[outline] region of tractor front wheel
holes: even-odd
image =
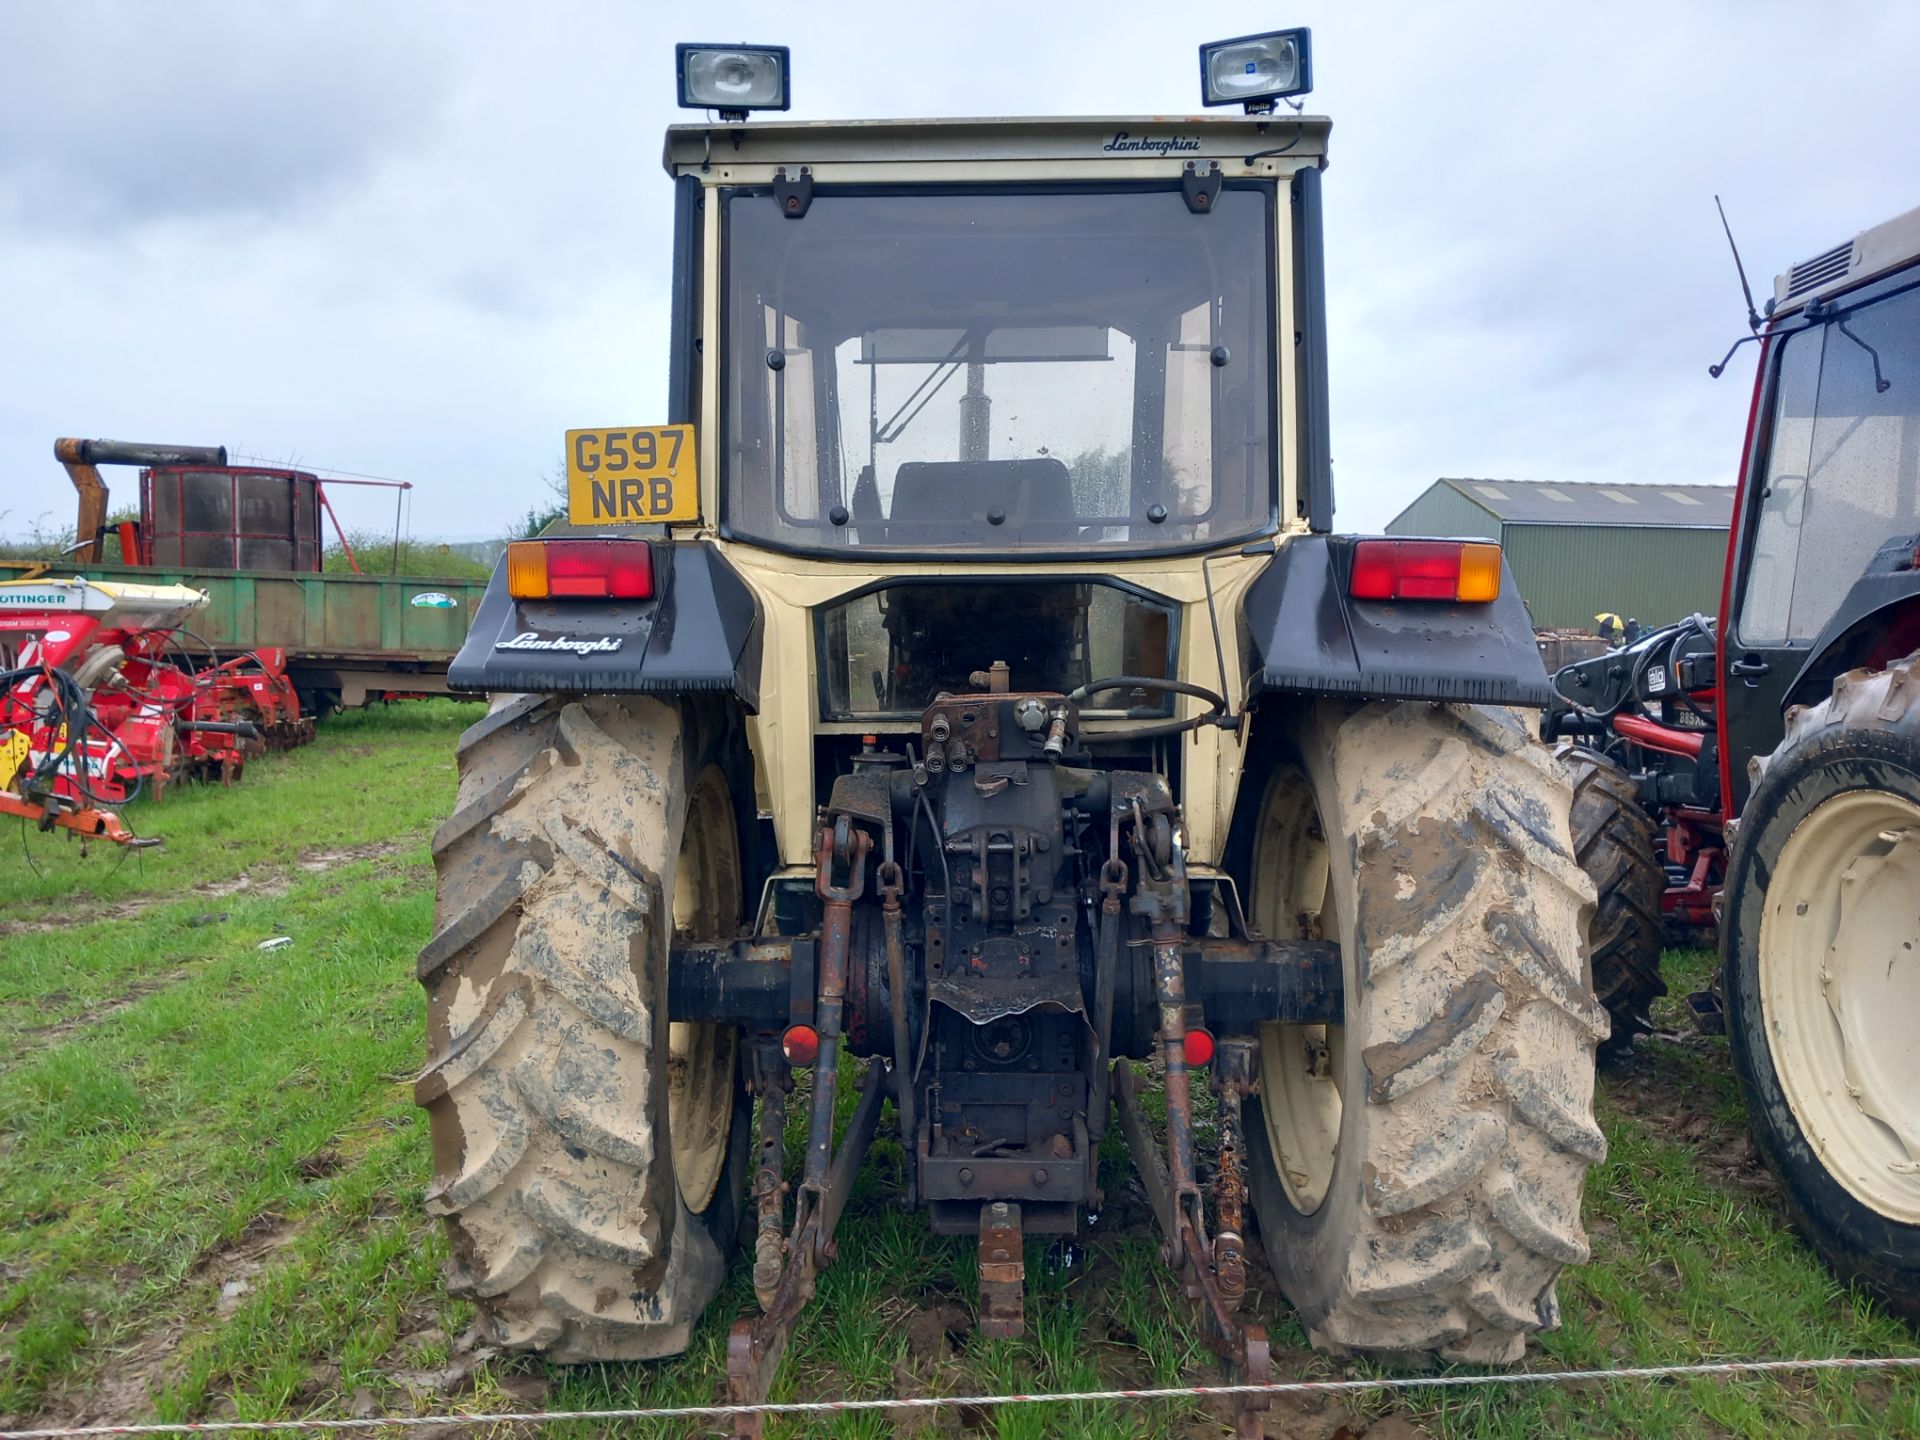
[[[1556,1276],[1589,1253],[1578,1215],[1584,1174],[1606,1151],[1592,1114],[1595,1046],[1609,1028],[1587,985],[1582,938],[1594,889],[1571,852],[1569,776],[1507,711],[1407,703],[1348,707],[1327,701],[1290,728],[1235,845],[1253,925],[1274,938],[1325,936],[1342,944],[1345,985],[1342,1024],[1264,1028],[1257,1105],[1249,1107],[1247,1134],[1256,1213],[1269,1264],[1317,1346],[1344,1351],[1437,1351],[1451,1359],[1505,1364],[1522,1356],[1528,1334],[1557,1324]]]
[[[1779,1179],[1797,1225],[1839,1274],[1866,1284],[1898,1312],[1920,1319],[1920,1049],[1913,1038],[1920,1012],[1920,653],[1877,673],[1859,669],[1839,677],[1827,701],[1789,712],[1785,740],[1765,761],[1736,830],[1725,893],[1722,950],[1728,1037],[1757,1147]]]
[[[740,1215],[751,1125],[735,1031],[668,1022],[667,949],[675,933],[702,940],[733,934],[742,909],[742,871],[730,786],[704,713],[652,699],[512,697],[461,738],[459,806],[433,841],[439,884],[435,931],[417,966],[429,996],[429,1062],[415,1089],[431,1120],[435,1166],[426,1206],[445,1218],[451,1242],[449,1289],[474,1301],[491,1342],[567,1361],[650,1359],[684,1351],[692,1324],[719,1288]]]

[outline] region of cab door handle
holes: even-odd
[[[1729,664],[1728,668],[1731,674],[1750,681],[1769,674],[1771,669],[1770,664],[1754,656],[1746,656]]]

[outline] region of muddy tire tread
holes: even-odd
[[[541,1350],[562,1361],[643,1359],[679,1353],[724,1268],[716,1257],[692,1253],[691,1224],[677,1224],[671,1165],[656,1154],[648,1118],[664,1100],[663,1075],[647,952],[664,909],[660,886],[607,839],[648,823],[669,830],[668,803],[683,792],[679,715],[662,704],[521,696],[500,707],[461,737],[459,802],[435,840],[439,921],[418,965],[430,1004],[430,1058],[415,1087],[435,1133],[436,1170],[426,1205],[445,1218],[451,1242],[448,1289],[477,1303],[482,1334],[503,1347]],[[610,816],[600,807],[616,784],[630,801]]]
[[[1578,864],[1570,828],[1572,781],[1515,717],[1466,707],[1378,705],[1351,711],[1331,723],[1332,766],[1344,808],[1336,827],[1354,846],[1364,883],[1356,905],[1365,983],[1347,1002],[1370,1007],[1364,1025],[1419,1083],[1393,1084],[1394,1071],[1368,1072],[1367,1095],[1347,1098],[1369,1106],[1365,1179],[1343,1275],[1312,1281],[1313,1295],[1293,1297],[1316,1345],[1340,1351],[1433,1351],[1458,1362],[1509,1363],[1521,1357],[1528,1335],[1557,1321],[1556,1277],[1565,1264],[1588,1253],[1578,1214],[1585,1173],[1606,1151],[1591,1115],[1594,1046],[1609,1028],[1585,983],[1583,935],[1595,892]],[[1419,807],[1389,802],[1402,778],[1420,775],[1445,756],[1448,784],[1423,788]],[[1429,880],[1396,892],[1385,871],[1408,879],[1425,857]],[[1473,758],[1463,767],[1450,759],[1464,745]]]
[[[1657,828],[1640,804],[1633,779],[1611,759],[1572,740],[1555,746],[1555,756],[1570,769],[1574,779],[1573,831],[1577,859],[1594,882],[1598,900],[1589,933],[1593,991],[1612,1017],[1612,1035],[1599,1050],[1603,1061],[1629,1049],[1635,1036],[1652,1031],[1648,1007],[1667,992],[1660,965],[1667,930],[1660,902],[1667,880],[1659,857]]]

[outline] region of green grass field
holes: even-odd
[[[440,1292],[441,1237],[417,1206],[430,1163],[424,1121],[409,1100],[424,1020],[412,959],[432,920],[428,837],[453,796],[452,742],[476,710],[436,701],[330,718],[313,746],[257,763],[233,791],[191,789],[128,816],[166,846],[126,857],[42,837],[0,834],[0,1414],[5,1423],[355,1415],[719,1400],[726,1328],[752,1305],[744,1257],[684,1359],[664,1365],[561,1368],[472,1350],[468,1308]],[[1593,1260],[1561,1281],[1564,1326],[1529,1353],[1535,1369],[1798,1355],[1920,1354],[1913,1332],[1837,1286],[1790,1230],[1748,1144],[1722,1041],[1657,1039],[1602,1079],[1600,1109],[1612,1152],[1587,1182]],[[970,1246],[928,1235],[923,1220],[889,1205],[903,1160],[889,1115],[841,1232],[841,1252],[801,1330],[774,1398],[1191,1383],[1219,1377],[1150,1238],[1115,1206],[1075,1263],[1036,1241],[1029,1246],[1028,1336],[993,1342],[969,1334],[974,1282]],[[1387,1400],[1282,1402],[1270,1433],[1312,1437],[1401,1436],[1920,1434],[1920,1381],[1830,1374],[1818,1378],[1410,1394]],[[918,1422],[922,1432],[1039,1436],[1223,1433],[1219,1413],[1194,1402],[1152,1410],[1066,1406],[939,1412]],[[1282,1377],[1364,1375],[1366,1367],[1309,1353],[1283,1301],[1257,1294]],[[887,1436],[897,1422],[872,1413],[775,1433]],[[1675,996],[1707,983],[1710,956],[1670,955]]]

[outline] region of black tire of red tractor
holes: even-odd
[[[693,1212],[682,1197],[667,1120],[668,1038],[666,962],[682,827],[695,777],[720,743],[707,713],[645,697],[573,699],[534,695],[505,698],[460,739],[458,807],[433,840],[439,882],[435,934],[421,953],[417,972],[429,995],[429,1063],[416,1084],[416,1100],[429,1111],[435,1160],[426,1207],[444,1217],[450,1241],[449,1292],[475,1302],[481,1335],[504,1348],[536,1350],[560,1362],[653,1359],[683,1352],[693,1324],[719,1288],[738,1233],[751,1140],[751,1101],[733,1058],[730,1132],[707,1203]]]
[[[1780,1183],[1788,1211],[1805,1237],[1841,1278],[1859,1283],[1908,1320],[1920,1321],[1920,1226],[1899,1223],[1871,1209],[1835,1179],[1801,1128],[1775,1067],[1759,974],[1761,921],[1782,850],[1793,830],[1823,803],[1848,791],[1879,790],[1920,803],[1920,653],[1876,673],[1857,669],[1838,678],[1831,696],[1817,706],[1789,711],[1786,737],[1772,755],[1755,761],[1756,782],[1734,832],[1721,930],[1722,982],[1732,1060],[1745,1097],[1754,1144]]]
[[[1431,1350],[1452,1361],[1503,1364],[1519,1360],[1530,1334],[1558,1325],[1557,1275],[1589,1254],[1579,1215],[1585,1173],[1607,1153],[1592,1113],[1595,1047],[1609,1023],[1588,989],[1583,940],[1594,891],[1571,853],[1569,775],[1510,712],[1464,705],[1380,704],[1357,707],[1326,702],[1284,744],[1310,785],[1343,943],[1345,1018],[1332,1067],[1341,1077],[1341,1116],[1324,1195],[1308,1213],[1290,1200],[1262,1109],[1270,1097],[1247,1106],[1246,1140],[1259,1234],[1277,1281],[1319,1349],[1400,1355]]]
[[[1665,929],[1660,902],[1667,879],[1657,851],[1658,831],[1640,803],[1634,781],[1616,762],[1572,740],[1562,740],[1553,751],[1574,779],[1572,827],[1576,856],[1596,887],[1597,901],[1588,935],[1593,991],[1611,1017],[1612,1033],[1599,1049],[1600,1060],[1610,1060],[1630,1049],[1634,1036],[1651,1031],[1650,1003],[1668,992],[1660,970]]]

